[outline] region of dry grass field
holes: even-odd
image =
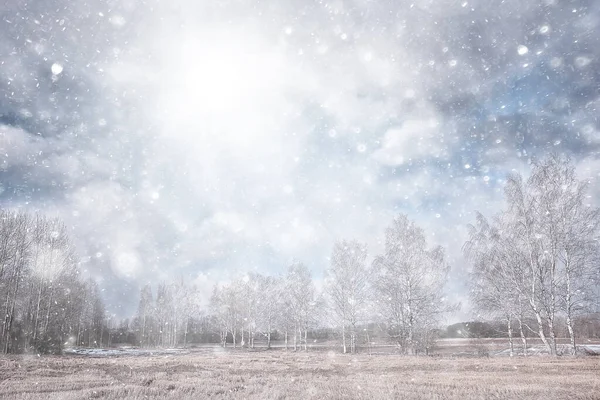
[[[600,357],[558,357],[500,358],[404,357],[393,355],[344,355],[331,352],[296,353],[277,350],[252,352],[216,349],[205,349],[188,354],[143,356],[101,357],[96,358],[77,356],[50,357],[20,356],[0,358],[0,398],[19,400],[32,399],[154,399],[171,398],[179,400],[188,399],[469,399],[600,399]]]

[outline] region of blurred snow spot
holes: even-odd
[[[285,185],[283,189],[283,192],[288,195],[292,194],[294,190],[292,186],[290,185]]]
[[[318,47],[317,52],[320,54],[324,54],[328,52],[329,48],[327,45],[323,44]]]
[[[20,115],[25,118],[31,118],[33,116],[32,112],[27,109],[24,108],[19,111],[19,113]]]
[[[575,65],[579,68],[583,68],[590,64],[591,63],[591,59],[585,56],[580,56],[575,59]]]
[[[62,73],[63,71],[63,67],[62,65],[58,63],[54,63],[51,67],[51,71],[53,75],[58,75]]]
[[[558,57],[553,57],[550,62],[551,67],[555,68],[559,68],[563,63],[562,58]]]
[[[114,15],[109,18],[110,23],[117,27],[121,27],[125,25],[126,21],[124,17],[120,15]]]
[[[519,45],[517,49],[518,54],[520,55],[524,55],[528,53],[529,51],[528,47],[524,45]]]

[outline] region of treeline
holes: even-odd
[[[429,351],[443,314],[455,309],[444,297],[444,288],[449,270],[442,247],[428,248],[424,232],[405,216],[400,214],[387,229],[385,251],[371,263],[367,263],[367,250],[365,245],[356,241],[340,241],[334,244],[322,291],[317,290],[309,269],[300,262],[292,263],[283,276],[266,276],[256,273],[249,273],[228,284],[215,287],[205,314],[199,310],[197,290],[183,283],[159,286],[155,300],[149,285],[142,289],[138,311],[132,325],[142,346],[173,346],[187,343],[190,323],[200,319],[204,322],[203,337],[214,339],[215,333],[222,346],[253,347],[257,338],[270,347],[275,336],[287,347],[307,350],[309,343],[309,331],[313,337],[320,332],[328,338],[333,337],[328,331],[335,332],[343,352],[356,353],[359,342],[367,344],[369,332],[384,332],[386,338],[396,343],[403,352],[412,354]]]
[[[0,339],[1,353],[11,353],[29,351],[48,353],[59,353],[65,343],[82,344],[100,346],[105,332],[105,313],[101,295],[95,282],[81,280],[78,261],[64,225],[60,220],[37,215],[0,211],[0,300],[3,316]]]
[[[471,299],[480,321],[471,323],[469,336],[508,337],[511,351],[514,355],[514,336],[520,337],[525,355],[529,337],[537,336],[552,354],[558,354],[557,337],[569,336],[573,354],[579,337],[598,336],[600,304],[600,210],[591,206],[587,183],[577,180],[574,167],[569,160],[554,155],[532,164],[532,173],[526,181],[520,174],[509,175],[505,188],[507,209],[489,219],[477,213],[476,224],[469,226],[469,237],[463,249],[472,266],[469,280]],[[370,332],[377,332],[398,345],[403,353],[428,352],[436,335],[445,335],[438,327],[442,316],[457,307],[445,299],[444,288],[449,270],[442,247],[428,248],[424,232],[405,216],[400,214],[385,231],[385,250],[368,265],[366,245],[354,241],[340,241],[334,244],[322,289],[317,291],[307,266],[294,262],[283,276],[266,276],[250,273],[228,284],[215,287],[204,317],[206,332],[217,334],[221,345],[252,346],[258,337],[270,347],[274,335],[294,349],[307,349],[310,333],[331,330],[344,352],[356,352],[359,339],[364,344]],[[188,331],[178,316],[185,316],[189,305],[183,300],[182,310],[165,312],[163,302],[157,300],[156,312],[140,306],[137,320],[140,342],[145,345],[178,344],[177,333]],[[145,288],[141,299],[151,298],[149,288]],[[169,321],[158,315],[171,315]],[[171,298],[159,293],[159,298]]]
[[[81,279],[76,256],[64,226],[58,219],[0,211],[0,302],[4,315],[0,343],[3,353],[23,351],[59,352],[64,344],[90,347],[126,343],[149,347],[185,346],[191,343],[219,343],[223,346],[254,347],[256,341],[269,348],[276,343],[298,350],[306,350],[315,339],[339,345],[343,352],[353,353],[375,341],[393,343],[405,354],[429,353],[437,336],[463,335],[466,326],[445,334],[439,327],[444,315],[457,309],[445,296],[445,286],[450,268],[443,247],[428,245],[424,231],[403,215],[396,217],[386,229],[384,250],[368,262],[366,245],[353,240],[340,240],[333,246],[322,284],[318,288],[308,267],[296,260],[281,275],[270,276],[249,272],[228,283],[214,286],[208,305],[199,302],[206,295],[184,280],[160,284],[154,293],[149,285],[142,288],[135,318],[117,323],[106,318],[101,296],[95,282]],[[525,355],[530,337],[538,337],[552,355],[559,353],[557,339],[566,335],[570,338],[570,351],[575,354],[579,338],[600,336],[600,209],[592,207],[587,183],[577,179],[573,165],[567,159],[553,156],[532,164],[532,173],[526,181],[520,174],[509,175],[505,186],[506,208],[489,219],[478,213],[463,249],[472,266],[469,278],[471,300],[479,320],[469,324],[469,337],[484,335],[508,338],[512,355],[515,351],[514,338],[520,338]]]
[[[520,337],[525,355],[530,332],[537,336],[551,354],[557,354],[557,332],[565,328],[570,339],[570,352],[575,354],[578,331],[584,333],[600,310],[600,209],[591,206],[587,183],[577,179],[573,165],[566,159],[556,156],[552,156],[542,161],[534,163],[530,177],[526,180],[519,174],[510,175],[505,186],[506,209],[489,219],[478,213],[476,223],[469,228],[469,239],[464,247],[465,254],[472,263],[471,298],[481,316],[504,320],[510,343],[511,356],[514,351],[513,336]]]
[[[132,329],[136,332],[138,344],[143,347],[172,347],[181,345],[186,346],[188,342],[188,335],[190,331],[194,332],[193,340],[197,340],[198,329],[206,326],[207,322],[204,317],[199,302],[200,293],[195,286],[187,284],[182,280],[173,284],[159,284],[155,299],[150,285],[144,286],[141,290],[138,310],[132,325]]]

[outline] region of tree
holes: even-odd
[[[316,308],[316,295],[314,286],[310,272],[304,264],[298,262],[294,262],[289,266],[286,278],[285,291],[287,300],[288,310],[294,325],[294,350],[297,350],[299,334],[300,344],[304,343],[304,350],[307,351],[308,333],[308,329],[311,323],[314,319],[314,315]]]
[[[376,257],[373,263],[375,300],[392,336],[406,353],[413,354],[420,349],[428,350],[431,329],[435,328],[443,314],[454,308],[445,302],[444,288],[450,268],[446,261],[443,248],[438,246],[428,250],[424,232],[404,215],[399,215],[386,230],[384,254]]]
[[[330,267],[327,271],[327,292],[331,301],[334,313],[338,318],[341,324],[342,336],[342,347],[345,354],[348,350],[346,334],[348,328],[350,337],[350,353],[356,353],[357,327],[358,323],[366,317],[365,312],[368,306],[369,272],[366,262],[367,253],[365,245],[356,241],[349,241],[343,240],[335,243],[332,254]]]
[[[211,300],[211,307],[213,314],[217,317],[220,326],[222,343],[223,347],[226,347],[228,334],[231,334],[232,338],[233,348],[237,347],[237,337],[241,323],[242,313],[243,299],[239,284],[235,282],[232,284],[221,287],[215,286]]]
[[[513,323],[516,319],[519,324],[519,331],[523,344],[523,354],[527,355],[527,337],[524,329],[525,309],[524,304],[527,299],[522,290],[526,285],[528,278],[528,271],[523,261],[523,257],[516,251],[509,251],[516,248],[513,237],[506,234],[507,230],[502,228],[504,221],[498,217],[494,219],[495,224],[491,225],[484,216],[478,213],[476,225],[469,225],[469,239],[463,248],[466,256],[474,265],[470,280],[471,288],[470,295],[476,310],[480,313],[505,320],[510,348],[510,356],[514,356]]]
[[[283,303],[283,283],[282,279],[275,277],[259,275],[258,295],[259,295],[257,306],[258,310],[258,319],[257,323],[258,329],[266,338],[267,342],[267,348],[271,348],[271,343],[272,333],[278,321],[278,316],[284,312]]]
[[[146,285],[141,289],[137,315],[137,322],[139,334],[139,342],[142,347],[146,347],[150,345],[153,334],[154,310],[154,304],[152,290],[150,285]]]

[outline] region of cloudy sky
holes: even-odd
[[[384,230],[394,216],[403,212],[425,228],[431,243],[446,246],[453,269],[449,285],[450,298],[465,305],[457,319],[470,317],[465,282],[468,266],[459,252],[475,210],[490,214],[502,207],[502,187],[507,173],[513,170],[527,173],[530,160],[552,151],[572,156],[582,177],[591,181],[592,203],[600,192],[600,92],[600,2],[592,0],[393,0],[312,1],[204,0],[10,0],[0,4],[0,206],[62,216],[72,232],[86,271],[101,283],[110,310],[124,317],[135,310],[139,285],[182,277],[205,288],[252,270],[275,274],[283,272],[293,258],[305,262],[320,280],[335,239],[354,238],[368,243],[371,256],[381,251]]]

